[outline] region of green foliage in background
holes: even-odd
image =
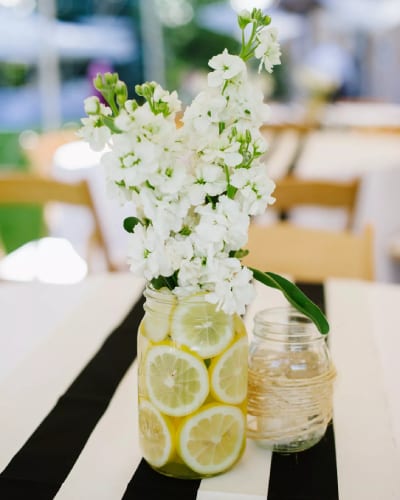
[[[38,238],[44,234],[44,229],[42,209],[36,206],[28,207],[2,206],[0,209],[0,247],[7,253],[11,252],[27,242]],[[24,172],[28,170],[27,160],[23,154],[19,145],[19,133],[3,132],[0,135],[0,173],[12,170]]]
[[[191,0],[190,3],[194,10],[194,17],[188,24],[172,28],[164,27],[164,38],[166,65],[166,87],[170,90],[177,89],[181,98],[185,101],[185,96],[181,89],[182,81],[193,71],[201,71],[205,73],[209,71],[208,62],[211,57],[225,48],[232,54],[239,54],[241,43],[234,35],[230,36],[224,33],[219,33],[205,28],[199,24],[196,15],[201,7],[216,3],[221,3],[221,1],[205,0]],[[283,99],[287,98],[287,83],[284,65],[276,67],[273,75],[267,75],[273,82],[273,94],[270,98]],[[253,69],[257,72],[257,65]]]
[[[196,70],[208,71],[208,60],[217,52],[225,48],[231,53],[238,53],[240,45],[238,41],[231,37],[211,31],[197,25],[194,19],[191,22],[183,26],[174,28],[165,28],[164,32],[167,79],[167,88],[172,89],[179,88],[183,78],[191,71]]]

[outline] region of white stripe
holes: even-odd
[[[387,395],[381,361],[377,347],[377,336],[381,337],[380,346],[386,345],[386,352],[393,348],[398,355],[399,349],[399,339],[397,335],[397,346],[384,343],[391,338],[386,336],[386,328],[398,334],[398,318],[395,310],[390,310],[394,303],[387,305],[377,302],[371,286],[358,282],[332,280],[327,284],[326,291],[327,312],[331,323],[330,345],[333,358],[338,374],[334,390],[334,424],[338,477],[339,495],[341,500],[398,500],[400,493],[400,481],[399,477],[400,465],[399,448],[395,442]],[[400,373],[397,360],[393,358],[392,374],[397,371],[396,381]],[[374,319],[386,317],[383,328]],[[397,309],[400,302],[399,290],[396,290]],[[398,398],[398,390],[391,393],[391,398]],[[378,311],[377,306],[384,308]]]
[[[59,500],[84,499],[106,500],[122,498],[127,485],[140,462],[141,456],[138,441],[137,388],[137,363],[135,362],[122,380],[109,405],[106,412],[99,421],[70,473],[55,498]],[[133,342],[135,337],[133,331],[132,336]]]
[[[266,450],[260,448],[253,442],[247,439],[247,446],[244,454],[240,462],[229,471],[221,475],[202,480],[197,495],[197,500],[265,500],[267,496],[270,469],[272,453]]]
[[[2,434],[0,453],[0,470],[3,470],[8,463],[50,411],[60,397],[101,345],[104,340],[127,313],[132,305],[139,297],[144,283],[128,274],[113,275],[93,277],[91,285],[80,303],[56,329],[51,336],[47,338],[0,383],[0,427]],[[55,285],[53,299],[56,303],[59,298]],[[41,313],[45,316],[47,307],[52,307],[50,300]]]

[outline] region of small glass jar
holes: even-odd
[[[312,321],[292,307],[279,307],[262,310],[254,318],[254,336],[250,345],[249,356],[247,435],[261,446],[282,453],[298,452],[312,447],[322,438],[332,417],[332,396],[335,371],[326,342],[326,337],[320,334]]]

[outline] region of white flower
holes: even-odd
[[[237,202],[225,196],[221,196],[216,208],[216,212],[224,219],[225,229],[224,241],[225,245],[224,249],[227,253],[232,250],[237,250],[246,244],[249,224],[249,216],[241,210],[241,208]]]
[[[186,262],[190,262],[194,254],[193,247],[190,239],[179,235],[178,236],[169,238],[166,243],[165,249],[168,259],[171,263],[171,266],[174,271],[181,268],[182,265]]]
[[[192,203],[196,206],[204,202],[207,195],[212,196],[216,196],[222,193],[226,190],[226,177],[223,168],[217,165],[206,163],[208,162],[201,162],[196,166],[195,173],[195,180],[193,184],[189,186],[188,193]]]
[[[128,261],[131,271],[150,281],[161,276],[174,282],[173,294],[180,297],[202,292],[208,301],[229,314],[235,313],[242,314],[254,295],[251,271],[241,265],[236,252],[244,248],[247,242],[250,217],[263,213],[268,203],[273,203],[274,182],[268,177],[262,157],[268,147],[259,128],[265,122],[267,107],[263,101],[263,95],[247,77],[246,64],[241,57],[232,55],[226,50],[209,60],[208,87],[196,97],[186,109],[182,119],[182,127],[176,127],[176,114],[182,108],[176,92],[169,92],[153,81],[137,88],[138,94],[144,97],[146,102],[139,106],[135,100],[128,100],[119,81],[119,99],[112,111],[95,96],[85,100],[86,118],[82,119],[80,134],[95,150],[107,149],[102,156],[108,194],[122,203],[130,203],[133,207],[131,214],[140,220],[128,237]],[[242,56],[247,59],[255,47],[255,54],[268,71],[279,62],[280,52],[276,31],[272,29],[254,30]],[[114,77],[102,81],[104,95],[115,95]],[[239,15],[242,29],[253,22],[252,13],[245,10]],[[266,19],[259,17],[258,22],[267,23]]]
[[[255,57],[260,59],[259,72],[261,71],[263,64],[266,70],[271,73],[274,65],[280,64],[280,57],[281,55],[280,46],[277,40],[277,30],[274,28],[265,28],[258,33],[257,37],[259,44],[255,50]]]
[[[180,290],[176,289],[177,293],[182,295],[183,289],[187,289],[190,288],[191,293],[194,289],[195,286],[198,291],[200,288],[199,284],[202,282],[202,276],[204,272],[204,268],[202,259],[198,257],[193,257],[195,258],[184,260],[181,264],[179,269],[178,278],[178,285],[181,289]]]
[[[202,205],[196,208],[196,212],[200,212],[200,217],[199,221],[195,227],[191,236],[195,250],[197,255],[206,255],[211,251],[215,253],[221,252],[224,247],[224,239],[226,232],[226,222],[223,217],[218,214],[210,205]]]
[[[169,110],[169,114],[175,114],[181,110],[181,102],[178,98],[176,90],[171,93],[165,90],[159,85],[157,84],[154,90],[154,101],[158,102],[161,101],[167,104]]]
[[[135,228],[135,232],[129,235],[128,246],[128,262],[130,269],[134,274],[139,276],[143,275],[145,266],[145,261],[147,257],[148,252],[152,251],[147,248],[148,244],[147,237],[147,231],[142,225],[138,224]]]
[[[187,107],[183,116],[182,121],[184,124],[183,134],[190,143],[194,139],[199,139],[193,136],[200,134],[202,135],[207,134],[213,134],[214,137],[218,130],[218,123],[222,121],[222,114],[227,105],[227,99],[214,89],[208,89],[208,91],[204,91],[198,94],[193,101],[190,106]]]
[[[233,258],[217,259],[208,263],[209,273],[209,278],[214,284],[213,291],[206,295],[206,300],[214,304],[228,314],[244,314],[246,307],[254,298],[255,293],[252,281],[252,274],[249,269],[242,267],[238,259]]]
[[[86,114],[99,114],[100,110],[100,102],[98,97],[96,96],[90,96],[84,100],[84,109]]]
[[[208,83],[210,87],[217,87],[221,86],[226,82],[236,78],[246,78],[247,72],[246,66],[243,60],[238,56],[230,55],[226,49],[220,54],[211,58],[208,64],[214,71],[208,74]]]
[[[78,135],[89,143],[90,147],[95,151],[102,151],[111,137],[111,133],[108,127],[104,126],[101,120],[98,116],[94,115],[90,115],[86,118],[82,118],[81,121],[83,125],[78,131]]]
[[[133,115],[129,114],[125,109],[121,109],[120,113],[115,119],[115,124],[118,129],[125,132],[128,131],[134,127],[135,123]]]
[[[259,215],[265,212],[267,204],[271,204],[276,200],[272,197],[272,193],[275,187],[275,183],[265,174],[265,166],[261,165],[258,169],[254,169],[253,176],[238,192],[237,197],[243,210],[251,216]]]
[[[136,224],[134,234],[130,234],[128,254],[128,262],[131,271],[137,275],[143,275],[147,280],[151,280],[156,277],[161,276],[170,276],[174,270],[166,252],[166,243],[152,226],[145,227],[140,224]]]

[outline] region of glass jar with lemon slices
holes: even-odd
[[[139,429],[141,450],[145,459],[155,470],[169,476],[192,479],[214,476],[231,468],[240,459],[245,447],[248,347],[246,331],[239,315],[229,315],[204,300],[204,295],[200,294],[179,299],[167,289],[155,290],[148,287],[146,291],[145,315],[139,328],[138,337],[138,357]]]

